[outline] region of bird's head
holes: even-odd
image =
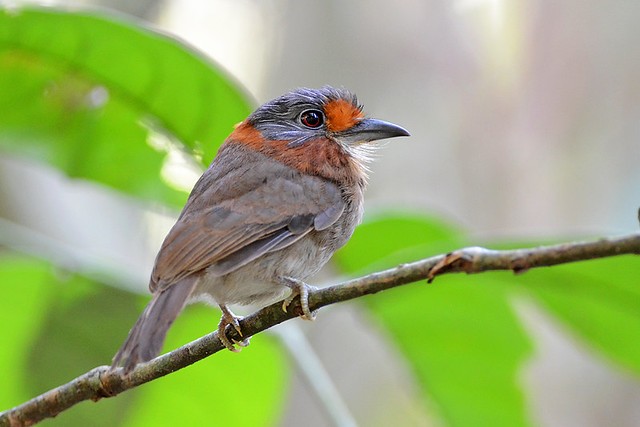
[[[292,91],[262,105],[237,127],[229,138],[229,142],[238,142],[304,172],[321,176],[338,181],[351,178],[362,180],[366,178],[366,164],[370,159],[370,154],[375,146],[374,141],[400,136],[409,136],[408,132],[400,126],[384,121],[365,117],[355,95],[346,90],[326,86],[319,89],[302,88]]]

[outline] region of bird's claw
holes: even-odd
[[[231,325],[238,333],[242,338],[243,334],[239,322],[241,318],[235,315],[225,306],[221,305],[220,307],[222,311],[222,316],[218,325],[218,335],[221,342],[227,349],[235,353],[241,352],[241,348],[248,346],[250,344],[249,337],[240,341],[233,339],[230,341],[226,334],[226,329],[227,325]]]
[[[284,299],[282,306],[283,311],[287,312],[288,307],[297,296],[299,296],[302,313],[300,317],[306,320],[315,320],[317,314],[317,310],[312,312],[310,311],[308,298],[309,296],[309,290],[314,288],[301,281],[287,277],[283,277],[283,283],[291,289],[291,293],[288,297]]]

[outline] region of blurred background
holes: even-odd
[[[412,137],[387,143],[373,166],[366,202],[367,216],[385,210],[408,210],[442,217],[468,231],[473,245],[502,238],[556,241],[636,232],[640,199],[640,39],[640,3],[622,0],[602,2],[534,0],[383,1],[235,0],[112,1],[45,2],[66,7],[95,7],[134,16],[171,35],[184,40],[224,67],[259,104],[298,86],[341,85],[357,93],[368,114],[400,124],[411,132]],[[25,227],[123,271],[122,283],[143,294],[156,250],[175,217],[175,211],[151,210],[78,182],[69,181],[57,172],[14,155],[0,156],[0,212],[5,219]],[[514,302],[518,317],[536,344],[520,378],[536,426],[637,426],[640,422],[640,380],[588,351],[561,326],[525,297]],[[389,425],[395,418],[414,426],[440,425],[438,413],[425,408],[409,369],[359,307],[347,304],[322,312],[314,325],[298,322],[360,425]],[[286,405],[277,425],[330,425],[302,376],[292,372]],[[336,274],[329,269],[316,282],[336,282]],[[184,173],[184,186],[192,185],[198,174]],[[17,7],[24,2],[12,1],[0,5]]]

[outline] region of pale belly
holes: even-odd
[[[290,246],[279,251],[267,254],[228,274],[221,276],[216,276],[207,272],[199,281],[196,290],[191,298],[211,303],[248,305],[253,304],[267,304],[283,298],[289,293],[289,288],[279,283],[278,278],[284,276],[304,281],[323,267],[329,260],[333,252],[309,236],[305,237]]]

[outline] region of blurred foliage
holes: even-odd
[[[447,275],[436,279],[432,284],[418,283],[368,298],[366,302],[374,316],[402,350],[424,388],[425,395],[436,403],[447,426],[533,426],[519,375],[534,349],[514,310],[513,303],[517,298],[526,296],[536,300],[589,347],[640,376],[640,290],[638,286],[640,267],[635,256],[623,256],[533,270],[521,275],[504,272],[485,273],[468,277],[464,275]],[[390,267],[454,249],[467,245],[461,233],[448,224],[425,217],[393,214],[370,221],[358,228],[350,242],[336,255],[339,263],[348,273],[359,274]],[[537,246],[535,242],[523,242],[518,246],[529,247]],[[493,248],[499,248],[501,244],[487,244]]]
[[[0,329],[0,339],[5,345],[0,353],[0,376],[4,379],[0,390],[0,408],[6,409],[72,379],[80,374],[109,361],[140,313],[143,303],[139,297],[56,269],[45,262],[13,255],[0,256],[0,283],[4,283],[0,300],[0,322],[6,326]],[[83,402],[53,419],[45,420],[41,425],[72,426],[207,425],[214,417],[241,426],[269,425],[277,419],[283,406],[287,381],[285,360],[279,348],[265,335],[252,339],[252,349],[239,358],[228,352],[111,399],[104,399],[98,403]],[[209,332],[217,325],[218,315],[209,308],[194,306],[186,310],[171,330],[164,348],[168,351]],[[245,410],[249,401],[252,411]]]
[[[517,277],[512,283],[522,285],[541,301],[547,309],[564,322],[593,348],[598,350],[636,375],[640,376],[640,288],[638,287],[640,275],[640,266],[636,256],[627,255],[622,257],[602,259],[576,264],[558,266],[551,269],[534,271]]]
[[[498,274],[486,274],[471,278],[447,275],[427,285],[426,281],[374,296],[365,301],[373,314],[399,346],[413,368],[427,395],[435,402],[448,426],[528,426],[523,392],[517,382],[519,370],[531,350],[531,346],[510,305],[508,295],[514,289],[497,279]],[[369,253],[358,249],[370,246],[387,249],[385,254],[380,250],[376,251],[374,269],[389,268],[397,264],[456,249],[465,244],[461,233],[448,224],[423,217],[391,216],[368,222],[358,229],[346,247],[336,255],[340,264],[352,266],[351,274],[371,271]]]
[[[74,177],[93,180],[133,195],[179,206],[184,203],[187,195],[166,185],[158,185],[158,177],[166,155],[166,147],[151,142],[152,133],[160,133],[176,147],[195,153],[207,165],[234,124],[244,119],[251,110],[247,98],[221,70],[195,52],[175,40],[137,24],[90,14],[61,12],[51,9],[22,9],[7,11],[0,8],[0,147],[47,162]]]
[[[136,24],[94,14],[62,12],[49,9],[23,9],[0,14],[0,148],[46,162],[72,176],[107,185],[139,198],[178,206],[186,196],[160,181],[166,152],[149,141],[152,133],[158,132],[207,164],[233,124],[243,119],[250,110],[245,96],[223,72],[180,43]],[[365,299],[374,319],[389,335],[409,362],[427,399],[435,403],[446,426],[532,426],[519,374],[534,348],[513,307],[513,300],[523,296],[533,298],[572,330],[585,344],[637,375],[640,371],[640,266],[629,256],[532,271],[518,277],[505,272],[472,276],[450,275],[438,278],[433,285],[414,284]],[[4,252],[0,258],[0,281],[3,293],[0,303],[0,338],[5,350],[0,352],[0,409],[8,408],[110,360],[145,303],[138,297],[94,282],[41,261]],[[287,371],[280,349],[265,336],[257,336],[241,359],[224,353],[110,400],[83,403],[43,425],[205,425],[213,418],[242,427],[276,423],[286,395]],[[374,218],[359,227],[350,243],[336,255],[337,265],[347,274],[356,275],[466,246],[465,234],[452,225],[416,214],[394,212]],[[165,348],[174,348],[212,330],[218,319],[209,309],[189,308],[171,330]]]
[[[184,203],[187,194],[173,189],[160,179],[167,149],[151,141],[159,135],[207,165],[234,124],[244,119],[251,109],[246,96],[224,72],[179,42],[135,23],[88,13],[73,13],[38,8],[0,11],[0,150],[34,158],[58,168],[70,176],[101,183],[142,199],[178,206]],[[9,255],[0,258],[0,278],[4,295],[0,298],[1,342],[10,344],[11,351],[0,351],[0,377],[0,408],[6,409],[67,381],[97,365],[107,363],[144,306],[138,297],[59,270],[43,261]],[[273,423],[279,416],[286,395],[287,373],[280,350],[266,337],[255,337],[255,351],[240,359],[222,355],[144,387],[98,404],[87,401],[42,424],[71,426],[102,425],[202,425],[216,417],[228,418],[236,425],[254,426]],[[209,332],[217,323],[216,312],[192,307],[176,322],[167,340],[166,349],[174,348]],[[242,411],[250,401],[251,412]]]

